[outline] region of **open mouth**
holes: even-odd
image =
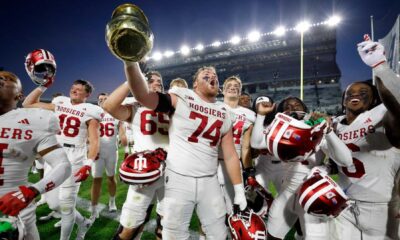
[[[350,100],[350,103],[355,104],[359,103],[360,101],[360,99],[354,98]]]

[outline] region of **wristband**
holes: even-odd
[[[86,166],[90,166],[91,167],[94,161],[93,159],[86,159],[83,161],[83,165]]]
[[[37,87],[42,93],[45,92],[47,89],[47,87],[43,86],[39,86]]]

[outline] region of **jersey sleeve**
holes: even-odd
[[[98,106],[91,104],[87,107],[87,117],[86,121],[93,119],[95,119],[99,121],[101,121],[102,117],[103,115],[104,117],[104,113],[103,109]]]
[[[176,87],[178,88],[173,88],[169,90],[169,93],[172,94],[176,95],[177,97],[186,102],[186,100],[185,99],[189,97],[193,97],[194,92],[191,90],[186,88],[182,88]]]
[[[37,152],[39,152],[43,150],[58,144],[58,142],[56,136],[60,131],[60,127],[58,118],[51,111],[43,110],[42,109],[41,117],[45,119],[47,123],[40,140],[37,146]]]

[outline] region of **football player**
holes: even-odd
[[[231,113],[233,124],[232,128],[233,132],[233,139],[236,151],[241,158],[245,169],[249,170],[252,165],[250,142],[251,133],[255,119],[255,113],[249,109],[238,105],[239,99],[242,89],[242,84],[241,79],[237,76],[230,76],[224,81],[223,86],[224,104],[225,102],[227,108]],[[231,185],[223,159],[223,154],[220,152],[219,161],[218,178],[224,190],[226,204],[228,214],[232,214],[232,204],[234,196],[234,192],[232,184]]]
[[[245,209],[247,205],[242,182],[239,159],[233,143],[232,124],[229,111],[223,103],[216,102],[219,86],[218,78],[214,67],[202,67],[194,74],[193,91],[185,88],[172,88],[168,94],[150,92],[138,64],[134,62],[125,62],[125,68],[128,84],[135,98],[143,105],[158,112],[170,113],[171,119],[169,133],[171,147],[169,150],[166,162],[167,166],[165,177],[164,215],[162,222],[163,229],[162,233],[163,239],[189,239],[189,233],[188,228],[193,211],[195,207],[207,237],[211,239],[225,239],[227,235],[225,223],[225,217],[226,213],[224,199],[217,177],[218,155],[218,146],[221,145],[224,155],[224,159],[235,193],[234,204],[239,205],[241,210]]]
[[[23,106],[27,108],[41,108],[54,111],[59,120],[61,130],[58,136],[58,141],[63,147],[72,165],[72,175],[58,188],[59,192],[54,192],[47,195],[46,199],[50,208],[61,211],[61,235],[60,239],[69,239],[75,221],[78,225],[78,230],[77,239],[83,239],[86,232],[92,223],[90,219],[85,219],[75,208],[80,182],[85,180],[89,176],[92,164],[98,153],[99,147],[99,129],[101,118],[102,109],[95,105],[85,102],[93,91],[93,87],[90,82],[80,79],[73,82],[69,93],[70,97],[60,96],[53,99],[52,103],[48,103],[40,102],[40,97],[48,87],[52,85],[53,81],[49,81],[44,85],[39,86],[30,93],[23,102]],[[28,55],[26,62],[26,68],[28,75],[32,77],[32,72],[36,65],[40,64],[42,56],[35,57],[35,51]],[[87,142],[90,142],[89,147],[87,150]]]
[[[268,239],[283,239],[299,217],[305,239],[326,239],[329,233],[329,229],[322,229],[327,226],[326,220],[315,217],[305,213],[298,203],[296,197],[296,192],[314,166],[321,165],[325,156],[322,151],[318,151],[317,153],[313,154],[302,161],[286,162],[287,169],[286,174],[282,188],[277,197],[273,202],[269,213],[267,225],[268,235]],[[337,160],[341,166],[348,166],[352,165],[350,152],[341,140],[331,131],[325,137],[328,147],[322,149],[333,159]],[[265,115],[270,114],[274,107],[260,104],[258,108],[256,121],[253,129],[251,141],[251,146],[258,149],[263,149],[267,148],[267,143],[266,135],[268,132],[264,126]],[[294,117],[296,119],[302,120],[307,110],[306,105],[299,99],[295,97],[288,97],[279,103],[277,108],[277,112],[283,112]],[[278,155],[290,154],[294,154],[287,148],[284,153],[282,152]],[[315,114],[314,118],[319,118],[318,114]],[[325,120],[329,121],[328,116]],[[305,138],[298,138],[301,140]]]
[[[92,216],[93,220],[99,217],[97,206],[100,196],[102,181],[103,171],[105,170],[107,177],[107,183],[109,194],[109,211],[113,212],[117,210],[115,202],[116,187],[116,181],[115,177],[118,155],[118,151],[117,147],[118,143],[117,138],[118,133],[120,133],[119,129],[122,128],[122,124],[116,119],[106,112],[103,112],[100,124],[100,145],[98,159],[94,161],[92,173],[93,181],[91,190]],[[100,93],[98,96],[98,104],[101,108],[108,96],[108,93]]]
[[[372,68],[375,76],[376,88],[368,82],[356,82],[349,85],[344,92],[342,103],[345,113],[335,120],[337,126],[335,130],[340,139],[345,142],[351,151],[354,166],[350,168],[339,167],[339,183],[351,200],[351,206],[338,219],[337,224],[336,239],[383,239],[389,237],[398,238],[389,234],[393,229],[388,229],[390,219],[388,215],[389,209],[389,203],[392,197],[392,191],[399,191],[393,187],[395,180],[400,168],[400,130],[399,126],[400,116],[400,78],[389,68],[384,53],[384,48],[380,43],[371,41],[366,34],[364,41],[358,44],[358,51],[364,63]],[[398,221],[396,226],[391,226],[398,229]]]
[[[167,114],[154,111],[141,105],[136,101],[124,105],[123,102],[130,92],[128,84],[124,83],[111,93],[103,105],[104,110],[119,120],[129,123],[132,130],[134,145],[133,152],[138,152],[160,148],[167,149],[169,141],[168,134],[169,118]],[[135,185],[130,185],[125,203],[123,204],[120,220],[120,227],[113,239],[140,239],[144,225],[149,219],[152,207],[152,202],[156,196],[158,202],[157,206],[158,222],[156,230],[156,235],[161,239],[161,228],[160,219],[163,215],[162,200],[164,196],[164,187],[163,178],[159,178],[156,182],[143,187],[139,187]],[[163,92],[163,85],[161,75],[157,72],[148,72],[146,76],[148,87],[152,93]],[[126,138],[130,139],[129,134]]]
[[[22,88],[20,80],[15,74],[5,71],[0,71],[0,180],[0,210],[3,214],[14,216],[19,215],[19,217],[25,225],[25,234],[24,239],[32,239],[36,240],[40,239],[36,224],[36,217],[35,213],[36,207],[34,201],[35,197],[42,193],[48,192],[63,183],[71,174],[71,167],[66,154],[57,142],[56,135],[60,130],[57,118],[50,111],[39,109],[27,109],[17,108],[17,104],[22,98]],[[28,174],[30,167],[35,159],[36,154],[39,154],[44,161],[52,167],[52,170],[47,173],[40,181],[30,186],[28,182]]]
[[[174,79],[170,82],[169,89],[172,89],[174,87],[179,87],[188,88],[188,84],[187,84],[186,80],[185,80],[181,78],[176,78]]]

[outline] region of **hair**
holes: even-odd
[[[181,78],[177,78],[173,79],[170,83],[169,88],[171,88],[175,86],[176,85],[180,85],[178,84],[184,85],[185,88],[188,88],[188,85],[185,79]]]
[[[233,81],[237,81],[239,84],[240,92],[242,89],[242,82],[239,76],[238,75],[235,75],[231,76],[225,79],[224,83],[223,84],[223,90],[225,90],[225,88],[228,83],[229,82]]]
[[[160,72],[156,71],[150,71],[146,72],[145,76],[147,81],[149,81],[153,75],[155,75],[159,77],[160,77],[161,81],[162,80],[162,76]]]
[[[80,84],[84,86],[87,93],[91,94],[94,90],[94,88],[92,84],[88,81],[80,79],[76,80],[73,83],[73,85]]]
[[[368,108],[368,110],[369,110],[377,106],[382,103],[381,99],[379,95],[378,89],[372,84],[372,80],[367,80],[365,81],[357,81],[350,84],[349,84],[343,92],[342,95],[342,99],[341,103],[342,107],[342,113],[345,113],[344,101],[347,88],[351,85],[354,84],[364,84],[368,86],[369,86],[372,91],[373,96],[372,102]]]
[[[276,114],[276,107],[273,112],[270,114],[266,115],[266,116],[264,120],[263,125],[266,126],[270,124],[274,119]],[[273,102],[275,101],[271,98],[273,97],[267,96],[258,96],[252,104],[252,105],[251,109],[255,112],[257,113],[257,109],[256,102],[259,97],[268,97],[270,100],[271,104],[275,103]]]
[[[99,98],[101,96],[108,96],[108,93],[102,92],[98,94],[97,98]]]
[[[19,88],[19,91],[22,95],[23,91],[22,88],[22,84],[20,80],[17,75],[13,73],[8,71],[0,70],[0,73],[2,73],[2,75],[8,78],[9,78],[13,79],[17,81],[17,84]]]
[[[241,96],[247,96],[251,98],[251,96],[248,92],[242,91]]]
[[[288,96],[290,97],[287,97],[280,102],[277,107],[276,112],[284,112],[284,106],[285,102],[292,99],[296,100],[301,103],[302,107],[303,105],[304,112],[308,112],[308,109],[304,102],[300,99],[296,97],[292,96]]]
[[[216,72],[216,68],[213,66],[205,66],[198,68],[198,69],[194,75],[193,78],[193,87],[194,85],[194,84],[197,80],[199,74],[203,71],[207,69],[211,69],[215,72]]]

